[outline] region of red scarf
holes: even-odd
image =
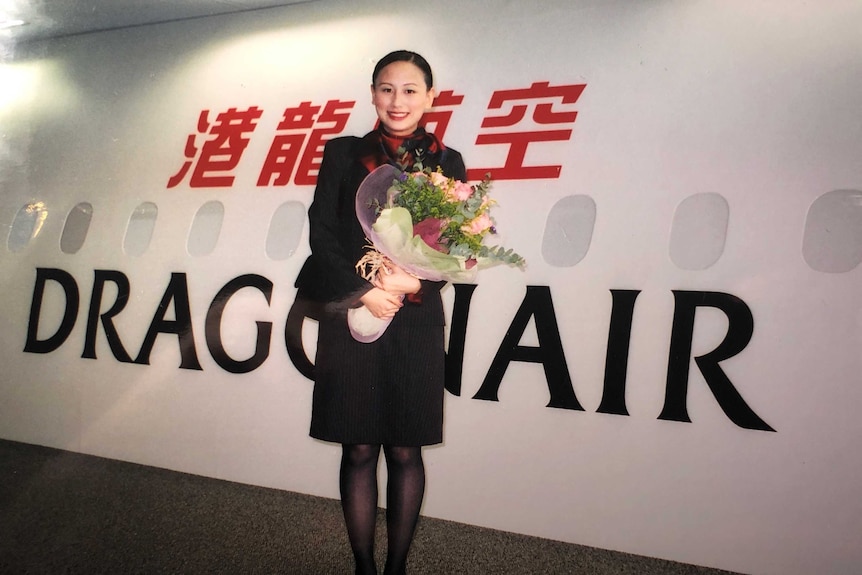
[[[423,167],[434,167],[439,163],[440,157],[445,147],[436,137],[433,133],[428,133],[421,126],[412,134],[406,137],[395,136],[388,134],[382,126],[365,136],[368,154],[360,159],[369,172],[382,165],[390,164],[409,172],[417,170],[416,163],[421,163]]]

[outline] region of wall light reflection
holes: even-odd
[[[20,209],[13,222],[7,241],[7,246],[10,252],[18,252],[25,248],[29,243],[39,235],[48,216],[48,210],[44,201],[35,201],[24,206]]]
[[[4,86],[0,93],[0,112],[4,111],[9,108],[13,108],[30,101],[34,98],[40,77],[40,67],[38,62],[6,64],[0,63],[0,86]]]

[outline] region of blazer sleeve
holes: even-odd
[[[443,173],[448,177],[463,181],[467,181],[466,168],[460,153],[453,149],[447,148],[444,152],[440,163]]]
[[[331,302],[339,302],[348,307],[358,305],[358,299],[374,286],[359,276],[355,270],[355,261],[351,260],[344,242],[349,241],[349,235],[344,232],[353,224],[343,219],[349,217],[354,217],[353,204],[356,189],[346,189],[351,186],[350,171],[354,158],[355,138],[339,138],[330,141],[325,145],[313,201],[309,209],[309,239],[312,255],[300,275],[297,283],[301,283],[303,272],[316,278],[314,299]],[[306,272],[305,267],[312,268]]]

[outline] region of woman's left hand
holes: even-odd
[[[381,267],[378,271],[372,283],[374,286],[393,294],[399,295],[414,294],[419,292],[421,288],[421,284],[419,279],[403,270],[390,261],[387,261],[385,267]]]

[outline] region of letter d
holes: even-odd
[[[37,273],[29,319],[27,337],[24,352],[37,353],[50,353],[63,344],[70,334],[75,324],[79,303],[79,293],[77,285],[73,277],[67,272],[54,268],[37,268]],[[65,307],[63,319],[58,329],[51,337],[42,340],[38,339],[38,329],[45,284],[47,280],[56,281],[63,289],[65,296]]]

